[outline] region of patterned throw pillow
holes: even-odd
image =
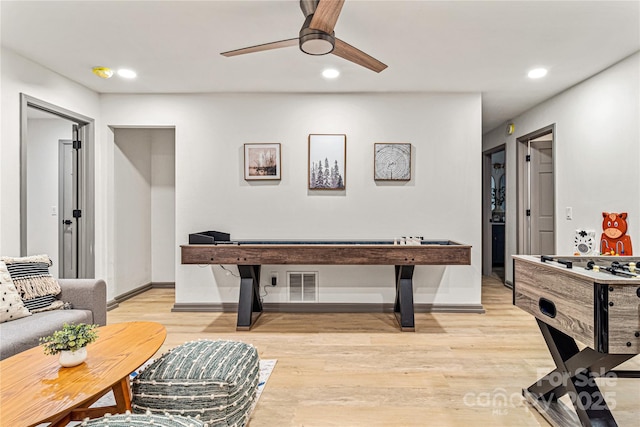
[[[5,322],[32,315],[25,307],[12,280],[6,265],[4,262],[0,261],[0,323]]]
[[[51,275],[48,268],[53,264],[47,255],[38,255],[33,256],[16,258],[10,257],[4,257],[0,258],[6,265],[15,286],[25,306],[30,312],[35,313],[41,311],[57,309],[63,307],[63,302],[55,298],[61,291],[59,284]]]

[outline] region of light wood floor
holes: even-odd
[[[161,352],[187,341],[201,338],[239,340],[253,344],[263,359],[277,359],[277,364],[251,418],[250,427],[315,426],[547,426],[546,421],[523,401],[520,392],[554,367],[533,317],[511,305],[511,291],[495,279],[484,278],[482,301],[487,314],[416,314],[416,332],[399,332],[392,314],[295,314],[265,313],[251,332],[235,332],[235,313],[171,313],[175,291],[168,289],[153,289],[122,303],[108,314],[108,323],[139,320],[156,321],[166,325],[168,336]],[[608,401],[620,426],[637,427],[640,423],[640,380],[617,379],[610,385],[600,385],[603,392],[611,394]],[[620,368],[640,369],[637,357]]]

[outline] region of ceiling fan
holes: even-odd
[[[379,73],[387,67],[385,64],[334,36],[334,28],[345,0],[300,0],[300,6],[305,17],[304,23],[299,33],[299,37],[234,50],[220,53],[227,57],[298,45],[301,51],[310,55],[323,55],[331,53],[359,65]]]

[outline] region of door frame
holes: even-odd
[[[22,93],[20,93],[20,183],[20,252],[22,257],[27,255],[27,178],[28,112],[28,108],[32,108],[49,113],[79,125],[82,136],[83,146],[81,151],[82,167],[80,171],[79,207],[82,211],[82,220],[79,229],[80,236],[78,250],[81,258],[78,267],[78,278],[93,278],[95,274],[95,198],[94,194],[95,170],[94,162],[95,130],[94,119]]]
[[[517,172],[517,206],[516,225],[517,229],[516,242],[517,254],[525,254],[524,248],[526,221],[526,213],[525,186],[527,182],[527,167],[525,158],[527,154],[527,142],[541,137],[551,133],[552,137],[551,141],[554,154],[553,157],[554,185],[553,183],[554,191],[553,197],[554,203],[554,248],[555,246],[557,223],[557,218],[555,205],[556,199],[555,183],[556,165],[555,146],[556,148],[556,123],[552,124],[516,138]]]

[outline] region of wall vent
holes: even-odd
[[[287,280],[289,292],[289,302],[318,302],[318,272],[287,272]]]

